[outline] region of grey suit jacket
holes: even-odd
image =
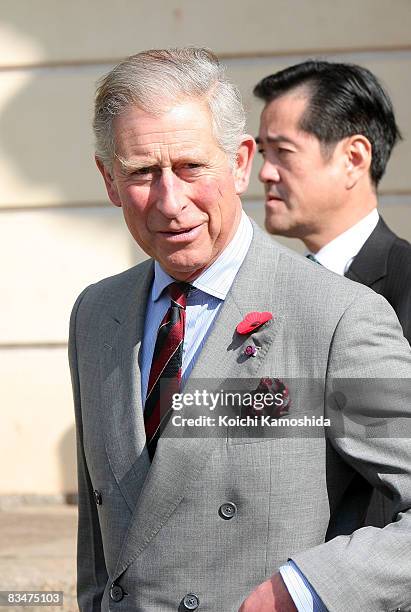
[[[246,595],[292,557],[332,612],[411,610],[411,452],[409,440],[402,437],[410,415],[410,403],[399,383],[386,395],[358,396],[356,401],[338,402],[337,410],[320,395],[319,413],[334,417],[338,411],[338,423],[314,436],[276,430],[268,438],[236,437],[230,427],[223,438],[161,437],[151,468],[147,457],[140,391],[139,354],[147,298],[154,267],[151,260],[88,288],[79,296],[71,316],[70,355],[77,424],[79,487],[78,596],[81,611],[164,612],[191,609],[220,612],[236,611]],[[327,389],[334,379],[409,377],[411,370],[410,348],[388,303],[374,292],[319,268],[277,244],[255,226],[253,242],[187,383],[201,377],[219,382],[224,379],[274,377],[316,379]],[[370,527],[356,531],[363,518],[346,494],[357,471],[393,498],[397,520],[383,530]],[[234,329],[249,311],[272,311],[273,319],[249,336],[239,336]],[[227,502],[235,503],[233,517],[225,521],[220,508]],[[259,349],[255,357],[246,359],[243,350],[252,341]],[[302,404],[294,397],[290,412],[297,415]],[[378,435],[380,422],[384,437]]]

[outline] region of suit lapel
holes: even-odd
[[[395,236],[387,226],[381,217],[376,227],[354,259],[354,260],[345,276],[350,279],[361,283],[367,286],[371,286],[380,279],[385,277],[387,273],[387,263],[390,250],[396,238]]]
[[[263,245],[260,239],[262,234],[264,241],[268,240],[256,226],[254,226],[254,237],[248,254],[229,292],[213,329],[191,374],[190,379],[212,378],[217,380],[231,378],[251,377],[256,376],[259,371],[270,346],[282,321],[282,316],[277,309],[273,312],[273,306],[278,302],[274,289],[275,284],[273,276],[273,256],[272,243],[269,254],[266,259]],[[259,312],[268,311],[272,312],[274,318],[252,334],[246,335],[241,335],[236,332],[236,327],[244,318],[246,314],[254,311]],[[251,344],[257,347],[256,357],[251,358],[245,357],[244,352],[245,347]]]
[[[273,312],[274,318],[250,336],[240,336],[234,329],[249,311],[272,311],[275,304],[273,271],[279,258],[278,252],[273,249],[273,242],[254,225],[254,237],[247,256],[219,313],[209,336],[187,382],[188,387],[197,379],[212,379],[211,388],[220,389],[220,382],[232,378],[243,378],[256,377],[261,370],[268,351],[282,322],[281,313]],[[191,482],[198,478],[211,452],[221,440],[213,438],[177,438],[178,432],[169,437],[166,430],[159,442],[153,462],[146,479],[129,527],[113,578],[114,581],[149,543],[179,504]],[[244,350],[248,344],[254,344],[258,348],[256,357],[245,359]]]
[[[102,385],[103,421],[102,426],[104,430],[106,452],[110,462],[111,469],[131,511],[134,511],[138,496],[150,465],[145,447],[145,435],[141,399],[139,353],[143,335],[146,300],[149,294],[153,273],[153,263],[149,261],[136,269],[138,273],[130,286],[113,296],[111,309],[107,314],[101,333],[102,347],[101,367]],[[119,303],[119,294],[123,299]]]

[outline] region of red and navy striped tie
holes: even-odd
[[[159,327],[150,372],[144,411],[144,419],[148,452],[151,460],[153,458],[159,437],[171,414],[171,401],[173,393],[179,392],[182,374],[182,364],[186,309],[186,297],[191,285],[181,282],[176,282],[169,285],[167,289],[171,300],[170,306]]]

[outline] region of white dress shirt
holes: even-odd
[[[375,228],[379,219],[379,215],[376,208],[365,217],[353,226],[322,247],[318,252],[313,254],[319,263],[328,269],[342,276],[346,274],[354,259]]]

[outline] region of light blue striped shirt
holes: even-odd
[[[183,384],[190,374],[208,336],[220,308],[249,249],[253,234],[251,222],[243,210],[239,226],[232,240],[212,265],[191,283],[195,289],[190,291],[187,297],[186,320],[183,350],[182,378]],[[141,394],[143,407],[145,402],[151,365],[158,328],[170,304],[170,298],[165,290],[167,286],[175,280],[162,269],[159,263],[155,261],[154,278],[146,309],[143,340],[140,354],[141,386]],[[299,612],[327,612],[320,600],[305,577],[294,563],[291,561],[280,568],[281,574]]]

